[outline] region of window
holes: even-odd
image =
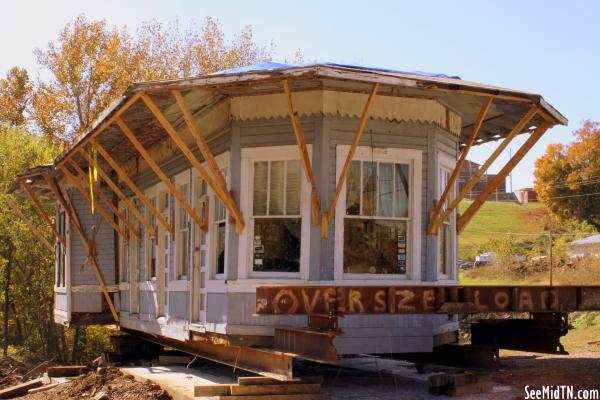
[[[394,274],[403,275],[407,274],[409,208],[410,168],[408,163],[401,163],[370,161],[352,161],[350,166],[346,184],[346,199],[344,225],[344,273],[377,274]]]
[[[56,287],[65,287],[66,281],[65,283],[66,253],[66,249],[60,240],[57,240],[56,245]],[[62,241],[66,243],[66,216],[64,211],[60,210],[57,215],[56,224],[57,230],[62,240]]]
[[[225,272],[226,237],[227,213],[225,206],[219,198],[215,195],[214,198],[214,210],[213,229],[215,241],[214,250],[215,248],[215,259],[214,263],[215,267],[215,275],[220,278]],[[227,177],[227,168],[220,171],[224,177]]]
[[[453,232],[451,223],[454,213],[451,213],[448,217],[440,226],[438,236],[439,240],[438,247],[438,278],[443,279],[447,279],[452,276],[453,256],[453,251],[454,241],[452,233]],[[438,196],[442,195],[450,178],[451,173],[449,168],[443,166],[439,169],[438,186]],[[445,211],[453,196],[453,189],[443,206],[442,211]]]
[[[126,224],[122,221],[120,221],[121,227],[124,231],[128,240],[126,241],[119,235],[120,251],[120,282],[129,282],[130,278],[130,264],[131,260],[130,247],[130,233],[128,228]],[[121,212],[126,220],[130,217],[127,209],[122,209]]]
[[[176,211],[176,237],[175,241],[176,245],[177,275],[177,280],[182,280],[187,279],[189,273],[190,257],[190,230],[191,218],[180,202],[178,201]],[[177,189],[184,199],[189,203],[190,192],[189,187],[189,183],[184,183],[186,184],[179,185]]]
[[[157,229],[157,223],[155,215],[147,209],[146,217],[151,227],[153,228],[154,232],[146,232],[146,259],[147,259],[145,275],[147,280],[152,280],[156,278],[157,266],[158,247],[158,243],[156,235]],[[152,206],[156,208],[157,204],[156,196],[149,199]]]
[[[285,160],[283,161],[254,161],[253,166],[253,227],[252,253],[253,271],[262,272],[300,272],[301,228],[300,202],[301,194],[301,165],[299,160]]]
[[[144,243],[146,239],[146,233],[143,225],[140,223],[138,229],[140,233],[140,237],[136,240],[137,246],[137,253],[136,257],[137,264],[138,282],[142,282],[147,280],[146,268],[145,264]],[[139,210],[142,215],[145,213],[145,209],[144,205],[140,205]]]

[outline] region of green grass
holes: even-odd
[[[478,248],[485,243],[492,237],[498,235],[498,233],[539,233],[543,231],[547,213],[544,207],[541,203],[533,203],[522,205],[516,203],[500,202],[493,202],[489,201],[484,204],[471,220],[463,232],[459,235],[459,258],[464,259],[473,258],[477,253]],[[459,206],[459,212],[463,214],[472,202],[470,201],[462,201]]]

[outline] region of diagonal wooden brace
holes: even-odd
[[[54,252],[54,248],[49,242],[44,235],[33,223],[21,210],[17,204],[9,197],[6,199],[8,204],[13,211],[28,227],[31,231],[38,239],[45,246],[52,252]]]

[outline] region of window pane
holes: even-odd
[[[361,215],[368,216],[372,216],[376,215],[376,206],[377,208],[376,199],[377,173],[377,163],[373,162],[363,162],[363,174],[362,181],[363,192],[362,211]]]
[[[270,177],[269,210],[268,215],[283,215],[284,213],[283,197],[284,189],[284,161],[272,161],[270,164]]]
[[[157,251],[157,241],[155,237],[150,238],[150,278],[155,278],[156,276]]]
[[[299,160],[287,161],[286,193],[286,215],[300,215],[300,199],[301,177],[301,166]]]
[[[352,161],[349,170],[347,178],[346,187],[346,215],[360,215],[360,169],[361,161]]]
[[[264,161],[254,163],[253,202],[253,211],[254,215],[267,215],[267,193],[268,171],[268,162]]]
[[[189,238],[188,231],[179,232],[179,235],[177,239],[180,243],[181,248],[179,256],[180,256],[180,274],[179,278],[183,277],[188,275],[189,267]]]
[[[443,275],[448,275],[449,271],[451,252],[450,246],[451,246],[450,230],[451,228],[450,224],[444,223],[441,227],[439,249],[439,263],[440,267],[439,272]]]
[[[344,222],[344,272],[348,273],[393,274],[406,274],[407,247],[406,226],[406,221],[390,220],[378,220],[346,218]]]
[[[395,193],[396,195],[394,215],[396,217],[408,218],[409,197],[409,164],[395,164]]]
[[[393,170],[393,164],[389,163],[379,163],[379,170],[379,215],[385,217],[393,217]]]
[[[298,272],[299,272],[300,250],[301,218],[260,218],[255,220],[254,226],[253,257],[253,263],[254,271]]]
[[[217,231],[216,260],[216,274],[224,274],[225,264],[224,260],[225,254],[225,236],[226,226],[225,222],[222,222],[217,225]]]

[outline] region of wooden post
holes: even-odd
[[[469,194],[471,190],[480,180],[483,175],[491,165],[516,136],[521,133],[526,124],[534,117],[538,109],[534,107],[529,110],[526,114],[517,124],[504,140],[494,151],[486,161],[473,176],[472,176],[459,193],[450,203],[446,209],[438,219],[437,219],[440,223],[448,218],[448,217],[458,206],[460,202]]]
[[[44,245],[52,252],[54,252],[54,246],[51,245],[45,237],[43,233],[31,222],[21,210],[17,204],[9,197],[7,197],[7,203],[18,217],[27,225],[30,230],[38,239]]]
[[[462,214],[458,220],[457,229],[458,233],[462,232],[466,225],[483,204],[487,200],[491,194],[521,160],[546,131],[548,129],[552,126],[552,123],[545,121],[539,125],[517,152],[513,156],[496,176],[491,180],[488,183],[481,193],[473,202],[466,211]]]
[[[186,199],[178,192],[173,184],[160,168],[151,156],[138,140],[133,133],[120,118],[116,118],[116,122],[119,126],[125,135],[138,151],[146,162],[173,195],[179,202],[185,210],[199,226],[202,226],[203,222],[193,209],[188,203]]]
[[[28,185],[23,179],[19,179],[19,183],[21,187],[26,193],[33,203],[36,210],[41,217],[47,222],[51,229],[57,240],[61,242],[62,245],[66,247],[66,243],[57,230],[55,225],[43,208],[41,204],[31,189]]]
[[[320,217],[321,211],[320,200],[314,176],[303,133],[298,113],[294,109],[291,93],[289,87],[288,80],[284,79],[282,82],[287,101],[289,115],[302,160],[305,174],[307,180],[311,186],[311,197],[312,223],[316,225],[320,224]]]
[[[118,164],[99,143],[96,143],[96,147],[100,155],[105,159],[112,169],[116,172],[119,177],[133,192],[144,204],[164,227],[168,231],[172,234],[174,234],[173,226],[169,224],[165,218],[151,203],[147,197],[134,183],[128,176],[126,173]]]
[[[336,190],[329,209],[328,212],[323,214],[321,230],[321,235],[323,238],[327,237],[328,233],[327,227],[334,214],[336,206],[351,163],[359,143],[367,121],[372,104],[380,85],[379,83],[375,83],[370,94],[369,95],[359,122],[359,125],[356,131],[353,141],[341,172],[336,186]]]
[[[54,194],[56,198],[68,214],[71,222],[78,232],[81,240],[88,253],[92,266],[100,287],[116,323],[119,324],[119,317],[115,308],[111,297],[105,284],[98,265],[92,250],[93,249],[77,219],[73,211],[65,199],[55,181],[46,174],[42,174],[45,180]]]
[[[80,180],[71,173],[66,166],[63,165],[58,167],[65,175],[68,179],[85,198],[91,204],[92,200],[89,193],[83,186]],[[121,237],[124,241],[128,241],[129,239],[126,234],[123,230],[113,219],[110,215],[100,204],[96,204],[96,207],[101,215]]]
[[[475,124],[469,137],[465,147],[464,147],[441,196],[437,202],[433,212],[433,219],[430,219],[429,224],[429,234],[437,234],[440,224],[444,221],[438,219],[443,208],[459,175],[468,154],[476,139],[480,129],[484,121],[486,115],[493,101],[493,97],[489,97],[484,102],[481,108]]]
[[[209,158],[212,160],[213,166],[208,162],[208,158],[203,154],[213,174],[219,182],[218,185],[202,166],[200,162],[194,155],[190,149],[180,137],[176,131],[156,105],[148,95],[142,94],[142,98],[146,105],[181,151],[211,188],[229,211],[236,223],[236,233],[240,234],[244,227],[243,219],[228,190],[225,182],[217,165],[208,148],[204,149],[210,154]],[[196,132],[191,134],[195,137],[200,134],[195,131],[195,126],[191,118],[191,114],[186,116],[189,111],[188,109],[185,113],[182,108],[185,120],[189,130]],[[221,178],[222,182],[218,180]]]
[[[117,196],[122,201],[123,201],[133,214],[145,227],[147,232],[152,236],[156,237],[156,226],[151,225],[144,215],[140,212],[138,208],[122,191],[119,187],[103,169],[98,165],[97,170],[100,176]],[[79,151],[81,155],[85,158],[89,165],[91,165],[91,160],[88,155],[84,150],[80,149]],[[154,210],[158,213],[158,210]],[[152,212],[151,210],[148,211]]]
[[[102,200],[110,209],[130,230],[137,238],[141,238],[141,235],[139,231],[120,211],[112,202],[106,195],[98,183],[94,183],[93,188]],[[86,174],[76,162],[71,159],[67,160],[71,166],[75,169],[78,174],[78,178],[83,182],[85,182]],[[89,190],[89,184],[87,181],[86,185]]]

